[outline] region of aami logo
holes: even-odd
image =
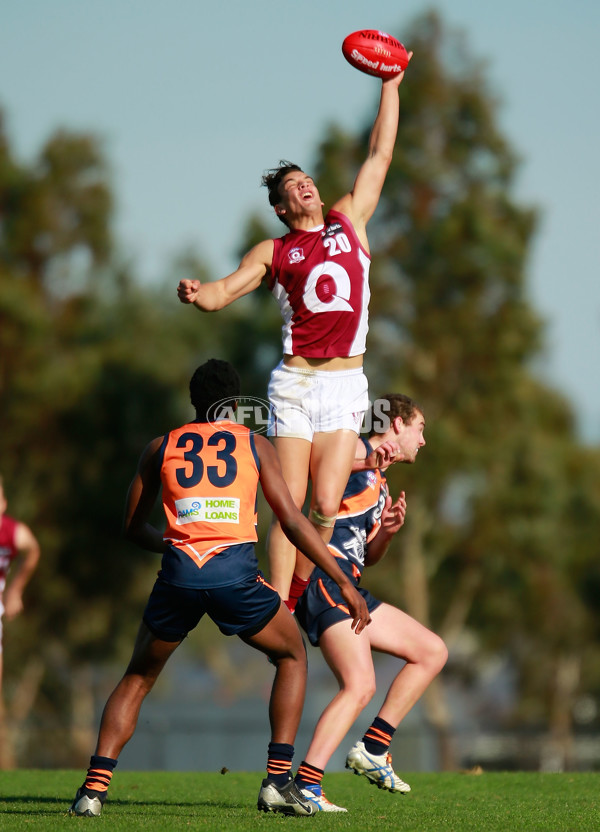
[[[175,502],[177,514],[177,524],[184,524],[192,522],[195,522],[200,519],[202,505],[201,501],[195,498],[185,498]]]

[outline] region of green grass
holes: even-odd
[[[75,791],[82,781],[82,771],[19,770],[0,772],[0,830],[72,830],[86,827],[127,832],[138,829],[147,831],[192,830],[239,832],[286,829],[299,824],[324,830],[355,830],[359,832],[463,832],[535,832],[598,832],[600,828],[600,774],[484,773],[478,776],[455,773],[405,775],[413,790],[408,796],[378,790],[364,779],[345,773],[327,774],[324,783],[331,800],[348,808],[348,814],[319,814],[309,819],[260,814],[255,806],[262,773],[225,773],[116,772],[102,816],[97,819],[69,817],[67,811]]]

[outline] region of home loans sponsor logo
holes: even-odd
[[[231,497],[188,497],[174,501],[177,515],[177,524],[181,525],[196,522],[239,523],[240,499]]]

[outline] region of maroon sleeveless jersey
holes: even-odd
[[[18,523],[16,520],[4,514],[0,519],[0,594],[4,588],[7,574],[12,560],[17,556],[18,552],[15,543],[15,534]]]
[[[269,287],[280,304],[282,318],[283,354],[312,358],[348,357],[365,353],[370,293],[368,280],[370,263],[370,257],[362,246],[349,219],[339,212],[332,210],[327,214],[324,225],[309,231],[294,230],[274,241],[274,252]]]

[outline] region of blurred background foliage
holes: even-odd
[[[506,727],[540,730],[565,767],[571,766],[576,703],[600,698],[600,569],[596,552],[600,535],[600,448],[583,446],[575,432],[574,405],[535,377],[535,362],[544,351],[544,324],[529,301],[527,276],[528,256],[535,238],[538,209],[514,200],[520,161],[497,125],[498,104],[487,83],[484,64],[472,57],[462,34],[447,30],[436,13],[418,17],[405,37],[419,57],[401,91],[401,119],[396,151],[380,205],[369,227],[373,255],[371,317],[366,366],[372,399],[388,391],[406,392],[420,402],[427,419],[427,446],[415,466],[396,466],[389,471],[392,493],[407,491],[408,519],[385,560],[364,580],[371,590],[440,632],[450,645],[450,665],[426,696],[427,715],[438,733],[443,768],[456,766],[444,680],[454,674],[473,681],[485,656],[509,656],[516,680],[515,706],[504,717]],[[27,613],[5,628],[5,694],[16,763],[51,765],[35,740],[35,730],[48,721],[60,727],[61,745],[51,762],[63,766],[88,757],[97,669],[127,660],[144,603],[159,565],[157,557],[126,544],[120,536],[124,497],[142,448],[152,438],[192,417],[186,386],[195,367],[211,356],[229,359],[242,374],[244,394],[265,397],[269,373],[280,357],[280,316],[266,288],[213,315],[179,305],[174,288],[181,276],[214,277],[198,253],[184,252],[167,268],[163,284],[150,284],[120,254],[114,211],[118,196],[101,142],[93,135],[62,130],[50,137],[32,165],[21,164],[0,119],[0,462],[11,513],[30,525],[41,542],[43,558],[26,594]],[[327,206],[349,188],[364,156],[373,112],[355,136],[329,124],[316,154],[314,173]],[[197,648],[216,673],[227,673],[224,642],[200,635]],[[284,230],[250,216],[238,250]],[[259,553],[262,564],[270,514],[262,501]],[[597,710],[592,709],[587,728],[599,728]]]

